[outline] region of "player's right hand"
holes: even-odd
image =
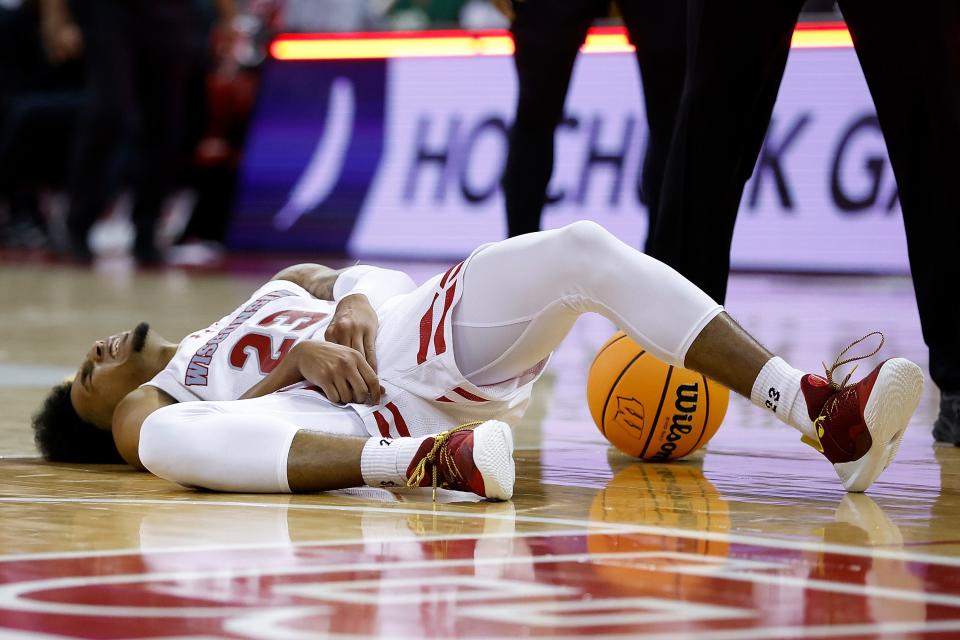
[[[291,355],[296,351],[297,365],[301,376],[308,382],[320,388],[328,399],[337,403],[356,403],[379,404],[383,390],[376,374],[361,352],[349,347],[335,343],[307,340],[297,345]]]
[[[368,364],[376,373],[377,367],[375,345],[379,322],[377,314],[364,294],[346,295],[338,304],[334,315],[324,335],[324,340],[353,348],[363,354]]]

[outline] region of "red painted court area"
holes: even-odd
[[[544,637],[573,636],[651,638],[705,638],[871,637],[882,632],[904,638],[925,630],[924,637],[952,638],[960,634],[960,561],[894,551],[786,541],[747,542],[745,536],[710,534],[657,535],[598,526],[597,531],[544,535],[428,540],[398,540],[382,544],[375,553],[368,544],[333,544],[135,554],[5,561],[0,568],[0,623],[2,629],[85,638],[170,637],[305,638],[334,637]]]

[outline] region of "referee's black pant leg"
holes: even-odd
[[[192,7],[188,2],[167,0],[163,3],[141,3],[142,16],[136,33],[137,61],[136,75],[138,108],[141,122],[137,147],[140,161],[135,183],[136,190],[132,221],[136,229],[135,254],[145,256],[153,253],[155,228],[164,202],[175,187],[183,157],[183,131],[187,105],[185,89],[189,75]]]
[[[724,3],[711,0],[689,0],[688,13],[686,82],[664,176],[659,209],[649,252],[675,268],[722,304],[725,298],[734,225],[743,188],[753,169],[767,129],[788,54],[792,34],[803,0],[755,0]]]
[[[130,31],[134,20],[131,8],[122,3],[110,2],[92,2],[77,4],[77,18],[83,31],[87,90],[87,103],[81,115],[68,178],[69,209],[67,225],[73,243],[80,249],[85,248],[87,234],[107,204],[108,197],[116,186],[114,179],[114,164],[122,144],[128,141],[136,123],[135,50]]]
[[[912,272],[924,339],[930,350],[930,369],[932,378],[942,391],[960,391],[960,297],[955,293],[960,285],[960,142],[960,6],[953,0],[932,0],[914,12],[891,0],[841,0],[840,5],[847,22],[873,98],[899,190]]]
[[[651,235],[649,231],[655,226],[664,172],[684,84],[686,47],[686,0],[618,0],[618,6],[635,50],[641,78],[648,131],[641,178],[637,185],[639,198],[648,210],[648,229],[646,249],[649,253]]]
[[[539,230],[547,190],[554,166],[554,141],[555,131],[563,116],[564,104],[575,59],[601,4],[594,0],[579,0],[557,3],[552,0],[525,0],[515,3],[516,17],[511,29],[515,44],[514,60],[518,83],[518,98],[515,117],[509,136],[509,149],[502,179],[510,237]]]

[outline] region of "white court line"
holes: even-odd
[[[0,640],[61,640],[71,638],[75,636],[68,636],[11,629],[0,628]],[[159,639],[150,639],[153,640],[161,640]]]
[[[592,636],[606,640],[781,640],[785,638],[824,638],[854,636],[874,636],[892,634],[902,635],[908,633],[928,633],[960,631],[960,621],[916,621],[914,622],[796,626],[786,626],[732,629],[726,630],[716,629],[655,633],[606,634]],[[549,640],[583,640],[583,636],[551,636]],[[472,637],[471,640],[493,640],[493,638],[481,639]],[[350,636],[340,636],[345,640]]]
[[[602,522],[582,519],[502,514],[475,513],[468,511],[440,511],[431,509],[395,508],[345,505],[295,504],[280,504],[256,502],[103,498],[34,497],[28,498],[0,497],[0,503],[120,504],[129,505],[172,505],[240,507],[270,509],[353,512],[456,517],[575,527],[595,533],[637,534],[683,538],[788,550],[872,558],[880,558],[953,567],[960,567],[960,557],[949,557],[900,549],[861,547],[816,541],[806,541],[744,534],[708,531],[698,531],[659,526]],[[50,552],[52,553],[14,554],[0,556],[0,562],[34,559],[55,558],[61,553],[94,553],[90,552]],[[338,544],[363,544],[365,539],[352,539]],[[128,549],[101,553],[117,555],[129,553]],[[283,547],[291,546],[285,543],[272,546]],[[171,553],[183,548],[170,548]],[[405,538],[390,538],[398,542]],[[479,533],[471,537],[485,537]],[[132,553],[143,553],[140,548]],[[423,538],[412,537],[413,542]]]
[[[502,579],[462,574],[452,574],[443,576],[431,575],[427,581],[421,576],[401,578],[378,578],[366,580],[310,582],[275,585],[271,588],[271,593],[330,603],[358,605],[385,606],[405,605],[409,606],[436,605],[438,588],[444,592],[439,595],[453,605],[461,605],[463,601],[476,602],[507,599],[576,597],[582,593],[578,588],[535,582]],[[435,593],[425,594],[421,588],[426,585]],[[464,594],[458,593],[458,588],[468,592]],[[463,616],[462,610],[457,613]]]
[[[919,621],[915,622],[802,626],[783,626],[721,630],[715,629],[654,633],[594,634],[592,638],[607,640],[781,640],[785,638],[824,638],[854,636],[878,636],[892,634],[901,635],[909,633],[940,633],[960,630],[960,621],[938,621],[932,622]],[[291,622],[297,618],[288,611],[284,611],[266,620],[257,620],[252,617],[239,618],[225,623],[225,630],[248,638],[278,640],[314,640],[319,636],[314,632],[305,632],[290,628],[278,627],[278,623]],[[366,634],[344,634],[324,632],[322,637],[331,640],[354,640],[376,637]],[[543,637],[552,640],[583,640],[583,635],[552,635],[546,636],[531,636],[531,638]],[[467,636],[472,640],[503,640],[502,636],[487,637],[479,636]],[[422,636],[395,636],[391,640],[419,640]]]
[[[457,616],[509,624],[515,624],[519,619],[526,626],[554,629],[606,626],[637,626],[672,623],[682,619],[685,623],[744,619],[757,617],[755,610],[679,599],[644,596],[640,597],[596,597],[577,601],[563,600],[485,604],[477,605],[466,603],[459,608]]]
[[[589,636],[598,640],[780,640],[787,638],[825,638],[855,636],[871,637],[892,634],[902,637],[906,633],[938,633],[954,631],[960,631],[960,621],[916,621],[891,623],[760,627],[756,628],[714,629],[645,633],[607,634],[597,634]],[[324,638],[332,640],[354,640],[371,637],[367,635],[333,634],[325,634]],[[531,636],[531,640],[538,637],[549,638],[549,640],[583,640],[583,635],[552,635],[546,636]],[[469,636],[469,640],[503,640],[502,637]],[[283,640],[282,636],[273,636],[270,640]],[[232,630],[239,635],[243,635],[242,631]],[[402,640],[398,636],[391,640]],[[265,637],[261,636],[248,635],[248,637]],[[411,640],[420,636],[410,636]]]
[[[121,549],[55,552],[40,552],[29,554],[11,554],[7,556],[0,556],[0,562],[36,561],[112,557],[128,555],[147,556],[171,553],[190,553],[247,550],[286,549],[368,545],[451,541],[506,538],[517,539],[548,537],[584,536],[598,532],[592,531],[568,529],[564,530],[518,532],[513,531],[397,536],[383,537],[326,539],[326,540],[231,544],[178,546],[146,549],[139,547]],[[607,534],[619,532],[599,532]]]

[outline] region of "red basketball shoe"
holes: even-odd
[[[462,491],[468,491],[493,500],[508,500],[512,496],[515,477],[512,434],[508,425],[495,419],[480,423],[468,423],[426,439],[420,447],[407,469],[408,486],[424,487],[433,486],[435,500],[437,487]]]
[[[816,442],[804,436],[804,441],[818,449],[833,465],[845,489],[852,492],[861,492],[867,489],[892,460],[896,453],[910,418],[918,406],[923,384],[923,375],[919,366],[901,357],[886,360],[855,385],[845,386],[849,376],[839,386],[832,381],[832,374],[836,367],[852,361],[839,362],[839,357],[832,367],[826,369],[827,378],[808,373],[801,379],[801,388],[807,405],[809,418],[814,421],[818,438]]]

